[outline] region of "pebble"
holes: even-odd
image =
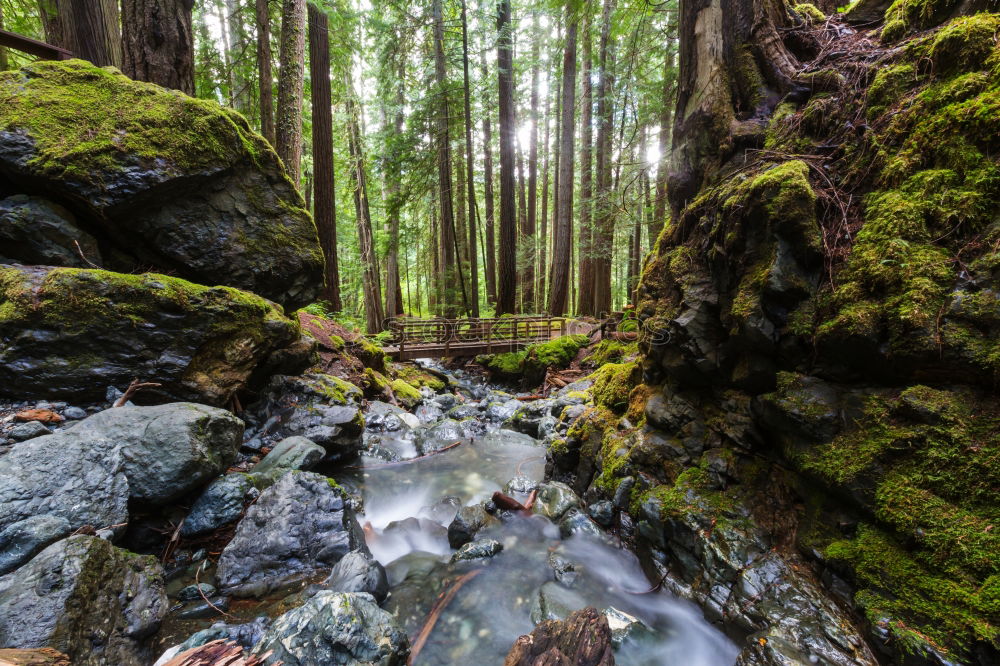
[[[71,406],[63,409],[63,416],[69,420],[80,420],[86,418],[88,415],[86,411],[79,407]]]
[[[179,591],[177,596],[179,600],[186,601],[201,599],[203,593],[205,597],[210,597],[216,593],[216,588],[208,583],[199,583],[186,586]]]
[[[11,429],[9,436],[16,441],[24,441],[44,435],[51,434],[51,430],[43,424],[37,421],[31,421],[17,425]]]

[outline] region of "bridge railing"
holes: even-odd
[[[566,320],[560,317],[535,316],[529,317],[473,318],[450,319],[440,318],[421,319],[402,317],[387,321],[387,329],[392,333],[391,344],[398,346],[401,354],[409,346],[433,345],[443,347],[446,351],[453,346],[475,343],[484,347],[484,353],[492,353],[494,345],[507,350],[514,346],[521,346],[550,340],[554,334],[566,334]]]

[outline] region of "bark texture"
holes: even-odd
[[[530,634],[519,637],[504,662],[504,666],[612,666],[615,662],[612,649],[610,629],[606,617],[592,606],[573,613],[564,621],[546,621],[540,624]]]
[[[302,144],[302,126],[301,121],[304,86],[305,43],[306,35],[306,0],[283,0],[279,63],[278,102],[276,126],[276,150],[294,184],[299,187]]]
[[[515,187],[515,111],[513,77],[513,52],[510,0],[501,0],[498,5],[497,25],[498,29],[498,69],[500,148],[500,218],[498,278],[496,314],[514,313],[515,309],[517,280],[516,269],[516,245],[517,241]]]
[[[276,143],[274,123],[273,104],[273,87],[272,60],[270,42],[270,17],[268,5],[268,0],[256,0],[257,58],[261,133],[273,147]]]
[[[46,41],[54,45],[70,50],[74,56],[100,66],[122,67],[122,43],[119,25],[119,11],[118,0],[39,0],[39,8]]]
[[[195,0],[123,0],[122,5],[123,73],[136,80],[146,81],[194,95],[194,45],[192,23],[192,10]]]

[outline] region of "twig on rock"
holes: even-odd
[[[92,268],[100,270],[102,268],[92,262],[85,256],[79,243],[76,239],[73,242],[78,253],[81,259],[88,265]]]
[[[136,392],[142,389],[162,386],[162,383],[148,382],[140,382],[138,378],[135,378],[130,384],[122,395],[113,405],[115,408],[124,406]]]

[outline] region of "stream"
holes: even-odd
[[[500,426],[518,405],[511,395],[457,372],[449,373],[456,393],[467,398],[453,407],[450,395],[435,396],[406,417],[387,405],[378,405],[365,435],[368,454],[355,469],[326,471],[363,497],[364,509],[360,517],[372,554],[386,567],[392,591],[384,607],[397,615],[413,643],[440,595],[462,580],[461,586],[441,613],[415,663],[441,666],[460,663],[501,664],[514,641],[534,628],[533,618],[548,619],[590,605],[606,611],[615,634],[626,636],[616,653],[617,664],[637,665],[683,663],[692,666],[732,665],[738,652],[734,644],[704,620],[698,607],[663,592],[652,592],[634,554],[615,545],[612,536],[582,533],[562,539],[559,527],[543,515],[509,515],[476,533],[476,540],[492,539],[502,543],[502,551],[490,558],[452,563],[447,528],[461,507],[484,503],[502,489],[523,503],[545,475],[545,452],[540,441]],[[461,440],[461,445],[402,464],[398,462],[439,450]],[[463,417],[457,423],[448,416]]]

